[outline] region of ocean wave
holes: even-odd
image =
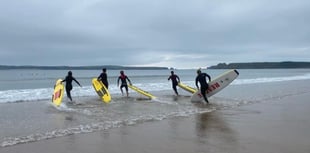
[[[24,89],[10,90],[0,91],[0,103],[8,103],[27,102],[40,101],[47,100],[52,98],[53,88],[40,88],[38,89]],[[93,96],[97,96],[97,95],[92,86],[85,86],[83,87],[74,87],[71,93],[72,97],[82,97]],[[140,83],[134,84],[134,85],[142,89],[149,91],[153,91],[168,90],[172,87],[169,85],[162,83],[157,83],[159,84],[153,83],[144,84]],[[110,85],[109,90],[110,94],[116,94],[120,93],[120,89],[115,85]],[[130,90],[130,92],[134,92],[132,91]]]
[[[249,79],[237,79],[231,83],[234,85],[251,84],[263,83],[267,83],[278,82],[289,81],[306,80],[310,79],[310,73],[308,74],[307,74],[296,76],[279,77],[265,77]]]

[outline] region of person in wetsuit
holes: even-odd
[[[117,82],[117,86],[119,86],[119,82],[121,79],[120,91],[121,89],[122,96],[123,94],[123,88],[124,86],[126,90],[126,94],[128,98],[129,93],[128,95],[128,87],[126,79],[127,80],[128,80],[131,85],[131,82],[129,78],[124,74],[124,71],[120,71],[120,76],[118,78]]]
[[[209,102],[206,96],[206,92],[208,88],[208,84],[206,80],[206,77],[208,77],[210,83],[211,79],[210,75],[209,75],[206,73],[202,73],[200,69],[198,70],[197,71],[197,76],[195,81],[196,85],[196,86],[198,89],[199,91],[198,81],[200,84],[200,90],[203,97],[206,102],[209,103]]]
[[[73,88],[72,83],[73,79],[80,87],[82,87],[78,81],[74,78],[71,71],[69,71],[67,76],[66,76],[64,80],[62,80],[62,82],[66,82],[65,89],[66,87],[66,92],[67,96],[70,100],[72,103],[71,91]]]
[[[172,87],[176,95],[179,95],[177,90],[177,86],[180,81],[179,77],[177,76],[179,75],[174,74],[174,71],[171,71],[171,75],[169,76],[168,81],[171,79],[172,81]]]
[[[97,79],[101,81],[106,87],[108,90],[108,83],[106,69],[107,68],[103,68],[102,71],[103,72],[99,75]]]

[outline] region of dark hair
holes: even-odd
[[[103,68],[102,71],[105,72],[106,72],[106,68]]]
[[[72,76],[72,71],[68,71],[68,75],[71,76]]]

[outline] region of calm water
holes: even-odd
[[[131,80],[133,84],[159,97],[153,100],[149,100],[131,90],[129,99],[121,95],[116,83],[120,71],[112,70],[108,70],[109,88],[112,96],[112,100],[110,104],[105,104],[100,101],[91,84],[91,78],[98,76],[101,71],[87,70],[76,70],[72,73],[82,85],[82,88],[73,83],[74,87],[72,91],[73,100],[78,104],[67,104],[67,98],[64,98],[64,102],[59,108],[55,108],[51,103],[51,97],[55,81],[59,78],[64,78],[68,72],[63,70],[0,70],[0,147],[3,147],[39,141],[54,138],[75,134],[79,134],[105,130],[148,122],[164,120],[164,119],[178,117],[187,117],[196,114],[214,111],[218,109],[227,109],[253,103],[273,101],[272,99],[279,98],[290,95],[297,95],[306,92],[310,92],[309,88],[310,80],[310,69],[273,69],[269,70],[239,70],[240,76],[230,85],[214,96],[210,97],[210,105],[190,103],[190,94],[180,89],[178,89],[181,96],[175,97],[171,87],[171,83],[167,79],[170,74],[170,70],[127,70],[125,72]],[[194,87],[194,81],[196,74],[196,70],[175,70],[182,82]],[[204,70],[214,78],[227,70]]]

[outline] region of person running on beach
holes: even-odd
[[[174,71],[171,71],[171,75],[169,76],[168,81],[171,79],[172,81],[172,87],[176,95],[179,95],[177,90],[177,86],[180,81],[179,77],[177,76],[179,75],[174,74]]]
[[[98,77],[97,79],[101,81],[106,87],[108,90],[108,81],[107,77],[106,68],[104,68],[103,67],[102,72]]]
[[[72,103],[71,91],[73,88],[72,83],[73,79],[80,87],[82,87],[78,81],[74,78],[71,71],[69,71],[67,76],[66,76],[64,80],[62,80],[62,82],[66,82],[66,87],[65,85],[67,97],[69,98]]]
[[[128,93],[128,87],[126,79],[127,80],[128,80],[131,86],[131,82],[129,78],[125,75],[123,70],[121,71],[120,72],[120,76],[118,78],[117,82],[117,86],[119,86],[119,81],[121,80],[120,90],[121,90],[122,95],[124,95],[123,92],[123,87],[125,87],[126,91],[127,98],[129,94]]]
[[[195,81],[197,89],[199,90],[198,81],[200,84],[200,91],[204,99],[208,104],[209,102],[206,96],[206,92],[208,88],[208,84],[206,80],[206,77],[208,77],[210,83],[211,79],[210,75],[209,75],[206,73],[202,73],[200,69],[198,69],[197,72],[197,76]]]

